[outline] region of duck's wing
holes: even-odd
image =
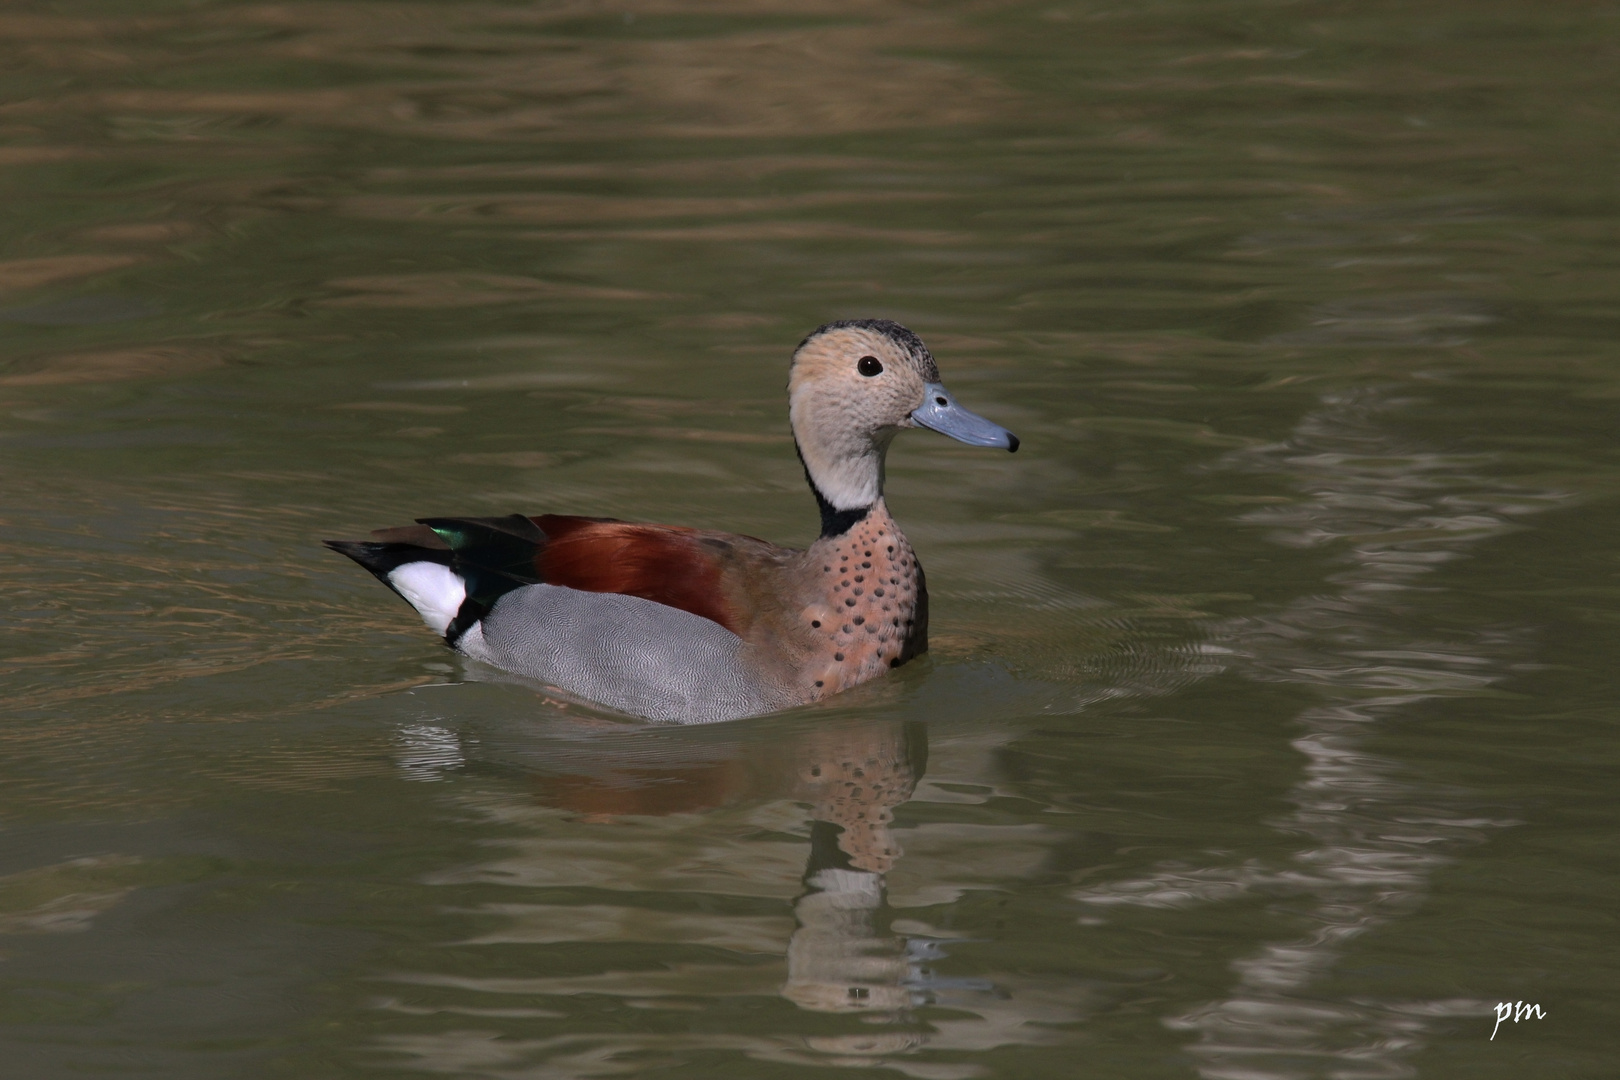
[[[704,617],[741,636],[749,620],[739,603],[738,582],[772,547],[755,538],[706,532],[680,527],[557,515],[545,515],[532,519],[548,540],[536,553],[535,567],[540,581],[588,592],[617,594],[641,598]]]
[[[511,516],[496,518],[427,518],[411,526],[377,530],[369,541],[328,541],[326,545],[354,559],[417,608],[427,622],[453,642],[504,594],[525,585],[546,584],[582,591],[637,597],[699,616],[741,636],[750,620],[739,595],[759,563],[770,561],[772,546],[756,538],[713,533],[678,527],[563,515]]]
[[[792,702],[792,693],[764,671],[741,637],[754,613],[746,602],[748,585],[777,555],[765,541],[674,527],[555,515],[530,518],[515,515],[505,518],[432,518],[404,528],[379,531],[371,541],[328,542],[329,546],[356,560],[409,602],[446,641],[468,655],[633,714],[686,723],[770,712]]]

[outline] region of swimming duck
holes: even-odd
[[[798,453],[821,513],[821,536],[806,550],[782,548],[753,537],[681,527],[562,515],[420,519],[416,525],[375,531],[370,541],[326,541],[327,545],[359,563],[411,604],[448,646],[469,657],[625,713],[660,721],[694,723],[758,715],[826,698],[901,665],[927,649],[928,606],[924,570],[883,501],[885,455],[899,430],[923,426],[971,445],[1018,450],[1014,434],[958,405],[943,385],[933,356],[917,335],[888,319],[829,322],[805,337],[793,354],[789,380],[790,418]]]

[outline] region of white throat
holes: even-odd
[[[883,491],[886,454],[893,432],[879,444],[831,448],[825,445],[799,440],[799,452],[810,480],[822,497],[836,510],[857,510],[872,506],[882,497]]]
[[[790,420],[795,440],[812,484],[835,510],[852,511],[872,506],[883,496],[884,464],[887,450],[899,428],[874,424],[870,418],[871,407],[862,386],[794,379],[790,386]]]

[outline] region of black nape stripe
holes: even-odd
[[[850,855],[844,850],[842,840],[846,831],[842,826],[819,820],[812,820],[810,831],[810,852],[803,879],[804,884],[811,889],[819,889],[809,883],[817,874],[826,869],[853,870],[854,866]]]
[[[848,532],[853,526],[863,520],[870,510],[870,506],[847,510],[839,510],[833,506],[817,486],[809,471],[802,454],[796,443],[795,448],[804,471],[806,479],[816,499],[821,518],[821,538],[836,537]]]
[[[821,516],[821,538],[827,538],[843,535],[867,516],[870,506],[846,511],[835,510],[816,490]]]

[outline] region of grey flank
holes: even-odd
[[[629,714],[667,722],[690,723],[714,721],[768,713],[793,703],[789,693],[764,684],[743,662],[744,641],[712,620],[635,596],[588,592],[538,583],[503,595],[482,622],[464,634],[457,647],[468,656]]]

